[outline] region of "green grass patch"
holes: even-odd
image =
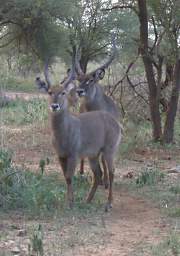
[[[58,213],[62,213],[67,210],[66,197],[66,188],[65,181],[61,180],[59,172],[48,175],[44,174],[46,173],[40,169],[38,173],[34,173],[28,170],[21,169],[13,165],[11,159],[11,155],[8,151],[0,150],[0,161],[1,165],[0,172],[0,205],[1,211],[19,210],[24,213],[41,216],[54,214]],[[100,197],[97,193],[93,204],[89,205],[84,202],[85,197],[90,188],[90,183],[88,178],[82,179],[80,175],[74,177],[73,181],[75,196],[75,206],[73,210],[74,212],[78,211],[82,211],[84,213],[90,210],[98,209],[101,205],[100,201]]]
[[[30,124],[34,122],[41,122],[47,119],[48,115],[47,104],[46,100],[37,98],[27,101],[23,101],[25,100],[18,99],[9,103],[6,107],[1,108],[0,111],[1,119],[4,125],[23,125]]]
[[[180,207],[175,207],[168,209],[168,215],[171,217],[175,218],[179,218],[180,216]]]
[[[175,194],[177,195],[180,194],[180,185],[178,184],[179,185],[174,185],[170,187],[170,191]]]
[[[139,187],[146,185],[150,186],[155,185],[164,180],[165,174],[161,172],[157,169],[153,169],[147,168],[146,169],[142,171],[136,179],[136,182],[137,186],[141,186]]]
[[[150,255],[155,256],[176,256],[180,255],[180,234],[173,232],[173,233],[169,235],[166,239],[157,245],[152,247],[151,250],[152,254]]]
[[[30,238],[30,242],[28,248],[29,255],[33,255],[34,254],[39,256],[43,256],[44,255],[43,240],[43,233],[42,226],[40,223],[38,226],[34,228]]]
[[[164,214],[174,218],[178,218],[180,215],[180,209],[178,206],[179,202],[179,198],[180,192],[178,180],[177,181],[174,185],[168,180],[168,177],[155,166],[153,167],[154,166],[150,167],[147,167],[142,169],[142,170],[136,178],[132,179],[123,179],[125,180],[120,184],[133,193],[137,193],[137,194],[147,198],[153,202],[157,205],[158,205],[162,212]]]

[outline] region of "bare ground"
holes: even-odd
[[[112,211],[106,214],[102,211],[100,214],[93,216],[89,216],[79,217],[75,214],[68,217],[60,216],[53,220],[29,220],[17,213],[15,213],[12,217],[6,216],[1,217],[0,235],[1,233],[0,249],[8,252],[19,249],[20,255],[27,255],[27,251],[29,240],[29,231],[33,225],[42,224],[44,232],[44,243],[45,255],[68,255],[91,256],[95,255],[116,256],[134,255],[139,247],[146,245],[146,246],[157,243],[166,233],[168,228],[161,217],[158,209],[151,204],[142,199],[131,195],[126,191],[117,188],[114,195],[114,206]],[[24,235],[20,235],[21,230],[27,231]]]

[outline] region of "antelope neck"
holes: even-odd
[[[68,125],[69,121],[69,116],[70,114],[67,109],[65,110],[54,112],[51,113],[51,119],[53,131],[54,131],[58,130],[59,131],[63,129],[63,128],[66,129]]]
[[[99,110],[99,103],[102,99],[102,95],[100,86],[95,86],[95,89],[92,96],[88,99],[89,98],[86,98],[86,102],[87,106],[91,111],[91,109],[93,110],[97,110],[97,107]]]
[[[87,103],[91,103],[95,98],[97,94],[97,88],[98,87],[94,86],[92,94],[91,93],[90,97],[86,97],[86,99]]]

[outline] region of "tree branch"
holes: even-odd
[[[135,59],[135,60],[132,61],[128,66],[123,77],[117,82],[113,85],[113,88],[110,94],[111,97],[116,90],[119,84],[122,84],[126,77],[127,77],[130,70],[135,63],[139,57],[139,54],[138,54]]]
[[[0,48],[3,48],[9,45],[19,37],[19,35],[15,37],[8,41],[7,43],[0,45]]]
[[[151,48],[150,52],[152,53],[157,43],[158,39],[158,33],[156,27],[154,16],[151,17],[154,31],[155,39],[152,47]]]
[[[110,8],[105,8],[100,10],[105,11],[111,11],[117,9],[132,9],[138,16],[138,12],[136,8],[131,4],[127,4],[119,5],[121,4],[116,4],[114,5]]]
[[[135,87],[130,79],[128,75],[127,76],[127,80],[129,84],[135,93],[142,99],[143,99],[144,102],[148,105],[149,105],[148,99],[147,101],[144,97],[145,96],[143,96],[139,93],[137,91],[135,88]]]

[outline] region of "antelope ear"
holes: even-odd
[[[95,72],[95,76],[96,80],[102,80],[104,77],[105,73],[105,69],[99,69]]]
[[[75,84],[71,82],[67,85],[66,85],[65,89],[68,94],[72,89],[76,88],[75,87]]]
[[[46,83],[44,82],[46,81],[41,80],[40,77],[36,77],[35,82],[36,85],[41,92],[42,90],[46,92],[48,92],[48,88],[49,89]]]

